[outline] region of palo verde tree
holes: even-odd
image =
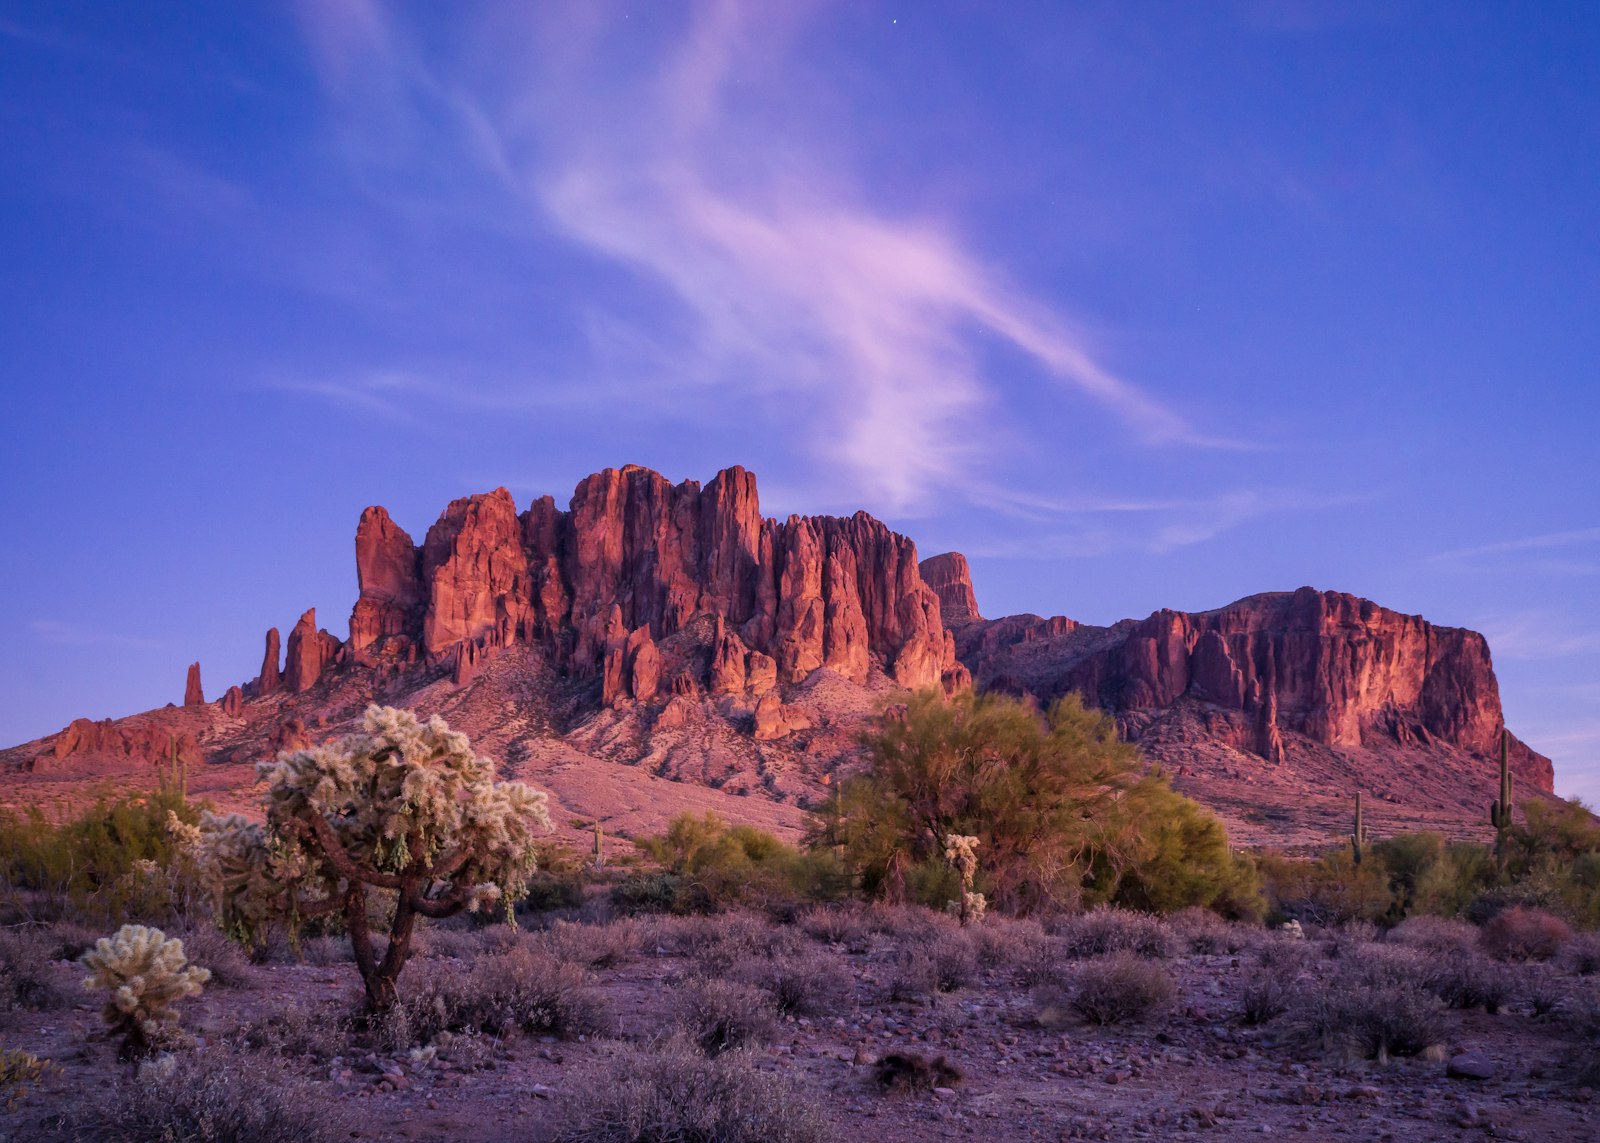
[[[1069,694],[1043,714],[1024,701],[997,694],[962,693],[948,699],[933,690],[913,694],[902,713],[885,716],[864,741],[871,759],[865,773],[844,783],[831,816],[817,820],[813,841],[840,846],[868,891],[892,898],[906,895],[909,880],[950,874],[943,852],[951,835],[976,839],[976,889],[1001,908],[1020,911],[1111,901],[1158,909],[1218,903],[1220,895],[1253,897],[1253,874],[1233,857],[1219,822],[1198,805],[1173,792],[1162,777],[1146,774],[1137,749],[1118,739],[1113,721]],[[963,891],[951,878],[949,897]]]
[[[200,858],[218,896],[220,920],[237,935],[259,941],[267,924],[339,914],[347,927],[371,1010],[382,1013],[395,1004],[397,979],[408,957],[417,917],[439,918],[504,902],[508,912],[536,869],[535,830],[550,828],[546,795],[519,783],[495,782],[493,762],[475,755],[465,735],[452,732],[440,717],[423,723],[410,711],[372,706],[365,711],[364,730],[257,766],[268,785],[265,825],[236,816],[206,816],[201,825]],[[368,895],[387,895],[394,906],[387,942],[380,956],[369,931]]]

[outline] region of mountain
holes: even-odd
[[[1165,611],[1105,628],[1029,615],[983,619],[965,557],[953,552],[919,561],[914,543],[870,516],[762,518],[753,474],[735,466],[703,486],[631,466],[586,477],[564,511],[547,495],[519,512],[505,489],[452,501],[419,544],[377,506],[362,512],[355,536],[358,595],[344,640],[319,627],[314,608],[301,615],[284,641],[270,629],[260,674],[206,703],[197,663],[187,669],[183,704],[116,720],[79,719],[57,734],[0,752],[0,801],[69,801],[99,777],[141,783],[177,759],[187,763],[192,789],[231,806],[247,802],[252,762],[349,728],[371,700],[442,714],[511,772],[549,788],[568,821],[602,819],[615,834],[656,828],[673,813],[695,808],[789,832],[860,757],[858,735],[870,716],[907,688],[980,686],[1051,700],[1072,691],[1115,715],[1120,729],[1189,791],[1220,810],[1240,841],[1313,844],[1338,823],[1356,788],[1377,799],[1369,820],[1471,833],[1494,790],[1501,705],[1485,639],[1334,592],[1266,593],[1202,614]],[[1515,742],[1512,757],[1523,791],[1552,789],[1550,761]]]

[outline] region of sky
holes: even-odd
[[[520,504],[626,462],[704,481],[731,463],[756,471],[766,514],[874,512],[933,552],[965,551],[985,615],[1031,611],[1102,623],[1310,584],[1488,635],[1511,730],[1556,761],[1558,791],[1600,802],[1600,13],[1592,3],[980,3],[377,3],[0,3],[0,527],[0,742],[181,700],[186,664],[199,659],[209,696],[257,673],[266,628],[287,629],[307,606],[342,637],[356,592],[351,538],[362,507],[381,502],[418,541],[449,499],[505,485]]]

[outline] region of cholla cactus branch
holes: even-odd
[[[82,981],[85,988],[111,990],[102,1014],[110,1030],[123,1038],[121,1057],[129,1060],[149,1053],[165,1026],[176,1023],[177,1014],[172,1005],[183,998],[198,994],[211,975],[208,969],[187,965],[182,941],[167,938],[161,930],[138,925],[124,925],[113,937],[102,938],[79,961],[91,974]]]
[[[372,1008],[383,1011],[395,1001],[395,982],[409,954],[410,938],[417,916],[442,917],[502,901],[509,910],[535,869],[534,832],[550,828],[546,795],[520,784],[495,782],[493,762],[473,754],[469,741],[436,717],[424,723],[409,711],[371,706],[365,713],[364,730],[257,767],[268,786],[266,826],[227,819],[207,819],[209,859],[216,870],[226,914],[237,928],[258,930],[263,921],[343,911]],[[395,893],[395,914],[381,960],[371,944],[365,908],[370,890]]]
[[[978,865],[976,850],[981,841],[977,836],[951,834],[945,838],[945,856],[956,868],[961,878],[962,894],[959,905],[959,917],[963,925],[981,919],[986,911],[986,901],[983,894],[972,892]]]

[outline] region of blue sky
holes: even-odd
[[[986,615],[1029,610],[1101,622],[1312,584],[1489,634],[1511,727],[1557,761],[1560,789],[1600,799],[1600,97],[1600,10],[1589,4],[423,4],[34,4],[0,1],[0,367],[7,382],[0,451],[7,558],[0,565],[0,741],[31,739],[80,715],[115,716],[180,698],[185,664],[200,658],[210,695],[256,672],[263,632],[311,607],[340,635],[355,595],[351,539],[361,507],[383,502],[418,539],[449,498],[497,486],[564,499],[581,475],[631,461],[702,481],[733,462],[757,471],[767,513],[871,510],[915,537],[922,551],[965,550]]]

